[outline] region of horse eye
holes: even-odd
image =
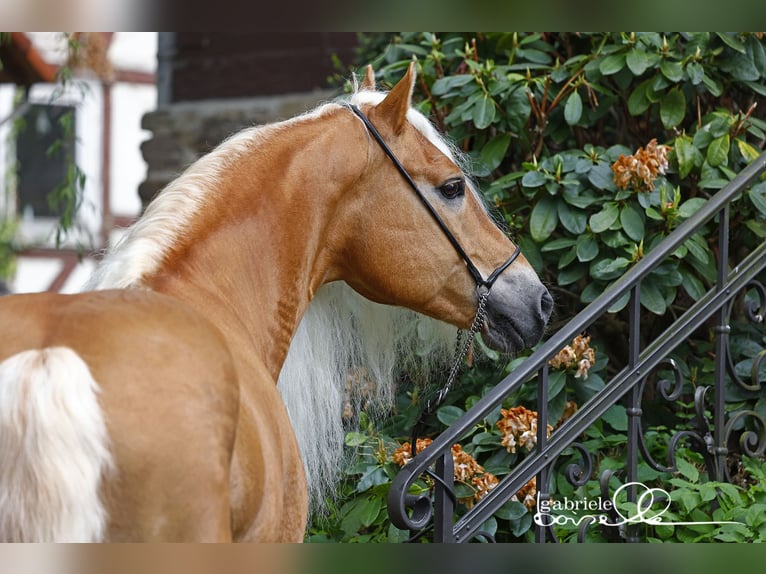
[[[463,179],[455,179],[448,181],[439,187],[439,191],[445,198],[449,199],[453,199],[459,196],[464,195],[465,191],[465,183]]]

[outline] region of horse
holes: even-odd
[[[377,90],[371,67],[353,93],[286,121],[243,129],[198,160],[158,194],[118,244],[105,254],[84,292],[73,294],[18,294],[0,298],[0,539],[7,541],[303,541],[312,489],[338,458],[318,452],[342,449],[340,395],[354,368],[382,388],[393,378],[399,356],[445,329],[470,327],[481,298],[486,305],[480,325],[483,340],[494,349],[513,353],[541,339],[553,304],[547,290],[518,248],[494,222],[451,148],[424,116],[411,106],[416,72],[413,63],[389,92]]]

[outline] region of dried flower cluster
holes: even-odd
[[[536,478],[533,478],[524,485],[515,495],[511,497],[511,500],[521,502],[530,512],[536,509],[536,497],[537,493],[536,488]]]
[[[565,370],[576,367],[575,378],[580,378],[587,379],[589,370],[595,362],[595,350],[589,346],[590,336],[577,335],[573,340],[571,345],[567,345],[549,361],[549,365],[555,369]]]
[[[515,453],[517,447],[525,447],[529,452],[537,445],[538,412],[529,410],[522,406],[518,406],[507,409],[501,409],[501,419],[495,424],[503,435],[501,443],[506,448],[508,452]],[[549,437],[553,429],[551,425],[547,425],[546,434]]]
[[[470,508],[498,484],[499,480],[491,473],[486,472],[473,456],[463,450],[461,444],[456,444],[451,447],[454,467],[454,480],[473,487],[473,493],[470,497],[460,498],[461,502]],[[395,451],[392,458],[397,465],[403,466],[412,460],[412,450],[410,442],[406,442]],[[417,452],[421,451],[432,443],[432,439],[425,438],[417,440]]]
[[[392,457],[393,461],[401,467],[402,467],[411,461],[413,457],[412,448],[410,442],[405,442],[395,451]],[[419,438],[417,441],[417,446],[416,451],[419,453],[432,443],[432,439],[428,438]]]
[[[648,143],[645,150],[642,146],[632,155],[626,156],[621,154],[611,167],[615,183],[619,189],[633,188],[638,191],[652,191],[654,187],[654,181],[658,175],[666,173],[668,166],[668,154],[671,148],[666,145],[658,145],[656,138]]]
[[[486,472],[482,466],[476,461],[474,457],[462,450],[461,444],[456,444],[451,447],[454,465],[454,472],[455,480],[473,486],[474,492],[472,496],[459,499],[469,509],[500,482],[494,474]]]

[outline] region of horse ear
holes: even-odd
[[[406,114],[410,107],[416,74],[415,63],[411,62],[405,75],[392,89],[381,103],[374,108],[376,116],[388,125],[395,134],[399,134],[406,123]]]
[[[368,90],[375,91],[375,74],[373,69],[371,65],[367,65],[364,78],[360,86],[360,90]]]

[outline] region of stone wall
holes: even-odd
[[[227,137],[243,128],[290,118],[333,98],[336,94],[330,90],[305,93],[237,99],[206,100],[172,103],[144,116],[142,126],[153,133],[152,138],[142,143],[142,154],[148,166],[146,180],[139,186],[139,193],[144,207],[163,188],[180,174],[187,166],[212,149]]]

